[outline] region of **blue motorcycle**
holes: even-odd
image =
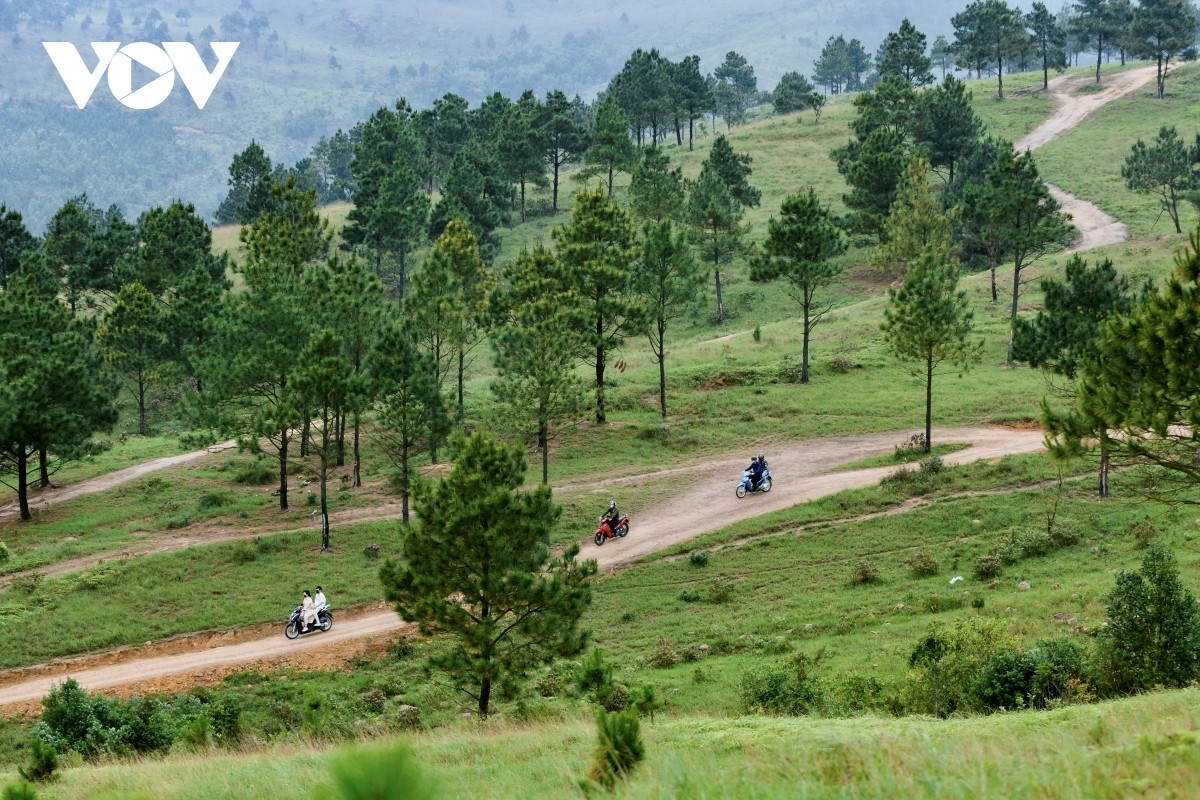
[[[749,470],[744,471],[741,482],[736,486],[735,493],[738,498],[742,498],[749,492],[761,492],[765,493],[770,491],[772,486],[772,477],[769,469],[764,469],[760,480],[757,486],[753,486],[751,475]]]

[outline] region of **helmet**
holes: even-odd
[[[615,499],[611,500],[610,501],[610,509],[614,509],[616,508],[616,504]]]
[[[757,457],[760,461],[764,460],[765,459],[765,455],[764,454],[760,452]]]

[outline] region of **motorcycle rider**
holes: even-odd
[[[602,519],[607,521],[610,532],[615,535],[620,519],[620,515],[614,498],[610,503],[608,510]]]
[[[316,594],[313,599],[314,607],[314,615],[315,619],[319,624],[319,614],[327,605],[327,600],[323,592],[322,586],[317,585],[316,588]]]
[[[750,465],[746,470],[750,473],[751,483],[751,490],[757,490],[758,486],[761,481],[764,463],[761,461],[759,456],[753,456]]]
[[[315,621],[315,614],[313,610],[314,601],[308,589],[303,590],[302,604],[300,617],[302,625],[301,632],[307,632],[310,619]]]

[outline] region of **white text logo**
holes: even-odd
[[[43,42],[44,46],[79,109],[85,108],[106,70],[110,90],[116,99],[129,108],[143,110],[158,106],[168,97],[174,85],[174,78],[177,73],[199,109],[203,109],[239,45],[235,42],[212,42],[211,47],[218,60],[215,67],[210,73],[193,44],[185,42],[163,42],[161,46],[143,42],[134,42],[123,46],[118,42],[92,42],[91,46],[99,61],[93,71],[88,68],[74,45],[67,42]],[[135,90],[132,86],[134,61],[158,76]]]

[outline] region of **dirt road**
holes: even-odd
[[[149,461],[62,487],[52,488],[29,496],[30,509],[43,508],[82,496],[109,490],[157,471],[192,462],[208,455],[235,448],[237,443],[231,440],[199,450]],[[0,521],[19,517],[19,504],[15,501],[0,507]]]
[[[1130,70],[1105,77],[1104,89],[1093,94],[1081,95],[1067,95],[1067,88],[1091,83],[1092,79],[1086,76],[1059,76],[1050,82],[1052,96],[1058,107],[1051,117],[1015,144],[1017,152],[1036,149],[1069,130],[1099,108],[1144,86],[1156,78],[1156,67],[1150,66]],[[1067,252],[1074,253],[1124,241],[1128,236],[1126,226],[1093,204],[1069,194],[1056,186],[1050,185],[1051,194],[1073,218],[1073,222],[1081,234],[1080,241]]]
[[[589,538],[582,541],[583,557],[596,558],[601,568],[613,572],[645,555],[738,521],[844,490],[872,485],[896,467],[829,472],[840,465],[887,452],[907,437],[907,433],[889,432],[822,439],[774,448],[766,454],[776,483],[769,494],[756,493],[739,500],[733,490],[751,453],[737,454],[646,474],[613,479],[612,483],[635,483],[674,475],[690,484],[684,491],[630,509],[632,530],[628,538],[597,548]],[[205,674],[217,668],[293,659],[307,651],[398,631],[406,626],[392,611],[373,611],[351,620],[338,619],[333,632],[290,641],[269,627],[260,638],[223,645],[220,638],[196,639],[196,648],[163,654],[159,644],[0,673],[0,708],[26,707],[69,674],[91,691],[129,685],[154,686],[167,677]],[[1042,432],[991,427],[935,429],[934,443],[970,442],[972,446],[944,457],[946,463],[960,463],[1040,450],[1042,446]]]

